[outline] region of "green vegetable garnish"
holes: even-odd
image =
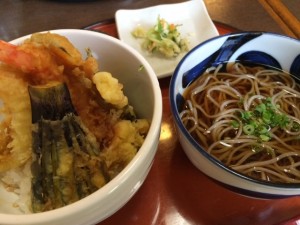
[[[142,47],[151,53],[155,53],[156,52],[160,53],[169,58],[172,57],[176,57],[180,53],[184,51],[188,51],[188,43],[187,39],[181,38],[180,33],[177,28],[181,25],[176,25],[172,23],[169,24],[165,19],[158,17],[157,22],[154,26],[147,31],[145,31],[142,27],[138,26],[132,31],[132,35],[136,38],[141,38],[145,40],[142,44]]]
[[[243,131],[245,134],[249,134],[249,135],[254,133],[255,129],[255,127],[254,126],[250,124],[247,124],[243,126]]]
[[[234,128],[238,128],[239,126],[239,125],[238,121],[235,121],[235,120],[231,122],[231,124]]]
[[[291,122],[287,115],[278,112],[278,106],[273,105],[270,98],[266,98],[262,103],[257,105],[253,109],[248,111],[244,111],[239,114],[240,118],[243,123],[243,130],[244,134],[249,135],[254,135],[258,137],[261,141],[265,142],[270,140],[272,136],[270,130],[275,127],[278,127],[282,129],[286,128],[289,123]],[[299,129],[299,126],[295,125],[295,130]]]
[[[138,71],[140,71],[144,70],[144,65],[140,65],[138,69]]]
[[[293,122],[291,130],[294,132],[298,132],[300,129],[300,124],[295,122]]]

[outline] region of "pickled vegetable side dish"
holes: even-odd
[[[143,41],[141,45],[143,49],[152,54],[157,54],[162,55],[167,58],[177,57],[180,53],[185,52],[189,50],[189,43],[187,38],[183,38],[180,33],[178,29],[180,25],[172,23],[168,23],[165,19],[158,17],[155,25],[148,30],[141,26],[137,26],[132,32],[133,36],[138,39],[142,39]]]

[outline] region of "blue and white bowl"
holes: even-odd
[[[194,140],[184,126],[180,118],[179,113],[184,101],[182,96],[187,86],[202,74],[208,67],[229,61],[230,62],[239,60],[244,61],[250,61],[254,63],[269,65],[286,71],[300,78],[300,41],[292,38],[273,33],[257,32],[246,32],[242,33],[236,33],[215,37],[200,44],[191,50],[180,62],[176,68],[171,80],[170,87],[170,100],[171,108],[180,142],[186,154],[193,164],[206,175],[212,178],[222,185],[240,194],[260,198],[277,198],[300,195],[300,184],[275,184],[256,180],[240,174],[232,170],[210,155]]]

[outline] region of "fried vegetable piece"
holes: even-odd
[[[33,176],[32,183],[32,206],[33,212],[40,212],[58,208],[76,201],[92,193],[104,185],[118,174],[133,158],[142,144],[149,128],[149,123],[143,119],[136,119],[130,106],[120,116],[132,118],[134,120],[118,120],[113,127],[114,136],[109,146],[100,148],[95,136],[83,125],[74,108],[66,85],[60,84],[55,86],[31,87],[29,89],[32,109],[33,135],[33,153],[32,172]]]
[[[106,102],[111,104],[120,109],[127,105],[128,105],[128,99],[124,94],[122,88],[123,90],[123,85],[119,83],[120,82],[109,73],[107,72],[98,72],[92,77],[94,84],[95,84],[97,89],[102,97]]]
[[[27,43],[34,43],[34,44],[46,47],[52,54],[54,54],[56,59],[63,65],[73,66],[73,67],[77,66],[77,67],[82,65],[83,63],[82,56],[78,49],[74,47],[72,43],[65,37],[54,33],[47,32],[45,33],[37,33],[33,34],[30,38],[25,41],[25,45]]]
[[[77,115],[73,107],[67,87],[63,84],[59,84],[54,86],[38,87],[29,87],[30,98],[32,107],[33,137],[33,153],[32,172],[33,176],[32,183],[32,206],[33,212],[40,212],[58,208],[76,201],[92,193],[107,183],[108,179],[103,169],[103,163],[100,154],[100,149],[95,137],[87,129],[82,123],[80,119]]]
[[[103,150],[102,155],[105,160],[105,164],[107,169],[107,173],[111,179],[117,175],[132,159],[134,157],[144,141],[144,139],[149,129],[149,124],[147,120],[143,119],[137,119],[132,121],[128,120],[121,120],[117,122],[113,128],[114,132],[114,136],[109,147]]]
[[[30,102],[26,84],[21,80],[9,76],[8,72],[2,69],[0,75],[0,97],[1,101],[0,112],[0,173],[23,165],[31,156],[31,115]]]
[[[65,37],[61,35],[53,33],[48,32],[44,33],[36,33],[31,36],[30,39],[26,40],[25,43],[46,47],[49,52],[54,55],[54,57],[58,65],[62,65],[68,69],[77,69],[78,73],[78,68],[84,72],[84,76],[91,78],[99,69],[97,60],[93,56],[91,51],[88,47],[86,50],[86,57],[87,58],[83,59],[81,52]]]

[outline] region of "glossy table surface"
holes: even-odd
[[[268,224],[273,225],[282,223],[292,225],[298,221],[294,218],[300,214],[300,197],[271,200],[262,200],[249,198],[235,194],[220,186],[196,169],[186,157],[178,141],[174,127],[169,105],[169,87],[170,77],[159,80],[163,98],[163,119],[160,142],[156,156],[149,174],[141,188],[126,205],[113,215],[100,223],[98,225],[141,225],[145,224],[182,225],[192,224],[203,225],[263,225]],[[140,8],[159,4],[181,2],[173,0],[164,1],[154,0],[104,0],[86,1],[14,0],[0,0],[0,39],[10,40],[29,33],[52,29],[67,28],[88,28],[94,30],[103,31],[113,36],[117,35],[113,20],[115,11],[122,8]],[[204,0],[208,10],[218,29],[221,34],[237,30],[255,30],[275,32],[285,34],[282,29],[256,0]],[[286,4],[296,16],[300,16],[300,0],[285,0]],[[104,21],[108,23],[97,23]]]
[[[24,35],[39,31],[64,28],[81,28],[94,23],[108,19],[113,18],[115,13],[119,9],[130,9],[141,8],[160,4],[177,3],[185,0],[72,0],[0,0],[0,38],[6,40],[11,40]],[[283,31],[280,27],[264,9],[261,5],[258,0],[204,0],[210,15],[214,21],[218,21],[232,26],[242,30],[252,30],[267,31],[283,33]],[[300,0],[283,0],[282,2],[287,5],[290,10],[300,19]]]

